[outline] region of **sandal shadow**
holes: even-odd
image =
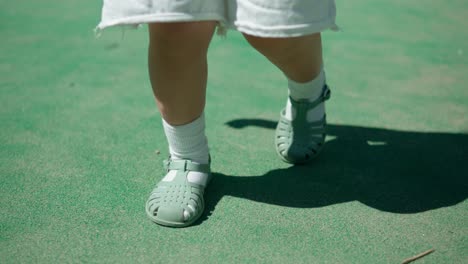
[[[288,207],[307,208],[315,208],[353,201],[358,201],[375,209],[387,212],[405,214],[417,213],[458,204],[466,199],[468,194],[468,135],[452,133],[412,132],[344,125],[328,124],[328,134],[333,139],[328,141],[321,156],[309,165],[303,166],[292,166],[285,169],[274,169],[262,175],[227,175],[220,173],[214,173],[214,178],[207,190],[205,213],[197,223],[203,222],[213,213],[218,202],[226,195],[263,203]],[[230,127],[238,129],[248,126],[255,126],[274,129],[277,122],[261,119],[237,119],[226,123]]]

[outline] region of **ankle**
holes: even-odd
[[[307,82],[301,83],[303,82],[297,82],[293,80],[288,78],[289,95],[292,99],[296,101],[306,99],[313,101],[322,95],[323,86],[325,85],[325,73],[322,67],[319,74],[314,79]]]
[[[205,124],[204,113],[202,115],[190,123],[178,126],[169,125],[163,118],[163,126],[168,142],[171,158],[175,160],[180,160],[187,159],[200,164],[207,164],[209,160],[209,152],[207,140],[205,133]]]

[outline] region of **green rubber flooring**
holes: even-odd
[[[12,1],[0,0],[0,214],[0,263],[400,263],[405,259],[430,249],[436,250],[416,263],[468,263],[468,65],[467,2],[462,0],[406,1],[337,0],[339,32],[324,32],[323,37],[328,82],[332,90],[332,98],[327,104],[329,131],[326,148],[320,157],[308,166],[292,167],[280,161],[274,150],[274,128],[287,94],[285,80],[281,73],[250,47],[239,33],[229,32],[227,39],[214,37],[209,54],[210,68],[206,111],[207,127],[215,177],[207,192],[207,209],[202,219],[191,228],[177,229],[160,227],[147,219],[144,210],[145,201],[154,184],[164,176],[162,161],[168,153],[160,119],[151,91],[146,68],[147,36],[146,27],[135,30],[109,29],[96,39],[92,30],[99,21],[101,2],[72,0]]]

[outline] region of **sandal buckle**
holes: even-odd
[[[170,156],[167,160],[163,160],[163,163],[164,167],[168,173],[171,163],[171,161]]]
[[[323,88],[322,97],[322,101],[326,101],[326,100],[330,99],[331,95],[331,91],[328,86],[329,85],[324,84],[326,85]]]

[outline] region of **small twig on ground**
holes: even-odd
[[[403,264],[407,264],[423,257],[430,254],[436,250],[434,249],[430,249],[432,250],[428,250],[412,257],[404,260],[402,263]]]

